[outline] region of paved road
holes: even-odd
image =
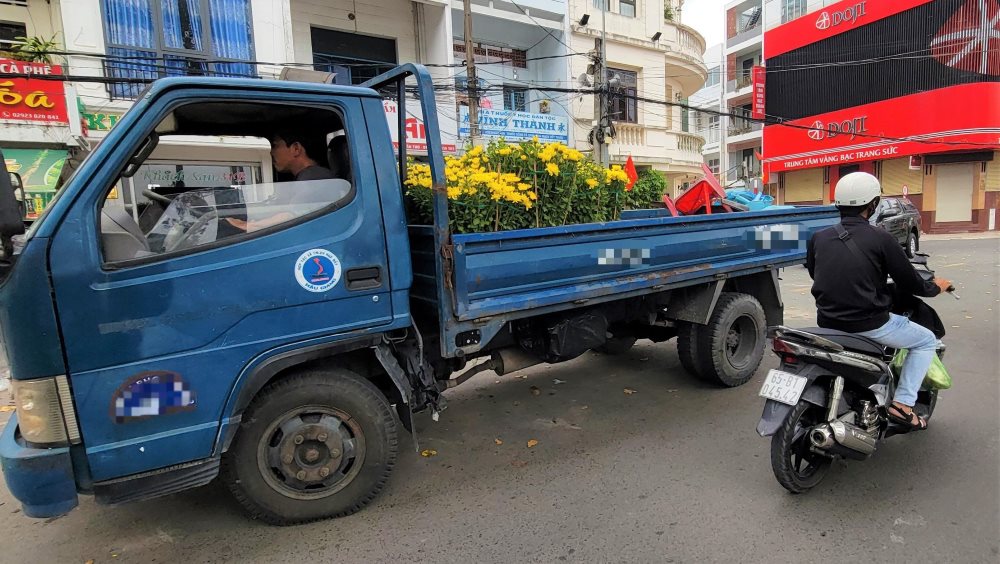
[[[940,274],[957,282],[963,300],[940,297],[933,302],[950,328],[948,364],[957,386],[943,395],[930,432],[890,440],[872,461],[839,465],[819,489],[805,496],[790,496],[773,480],[768,459],[769,443],[753,432],[762,405],[756,394],[764,371],[741,389],[718,390],[697,383],[681,371],[673,343],[639,346],[620,358],[590,354],[573,362],[529,371],[525,379],[484,375],[450,393],[451,405],[437,424],[424,419],[421,446],[439,452],[429,459],[404,451],[389,487],[370,507],[353,517],[290,528],[274,528],[247,521],[222,489],[214,486],[160,500],[116,508],[97,507],[88,498],[69,516],[48,522],[20,516],[17,503],[0,487],[0,529],[5,532],[0,562],[326,562],[565,562],[787,562],[828,561],[997,562],[1000,558],[1000,458],[998,454],[1000,333],[1000,239],[926,242]],[[788,324],[810,323],[813,317],[805,270],[797,268],[784,272]]]

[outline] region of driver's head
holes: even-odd
[[[871,174],[863,172],[853,172],[840,179],[835,188],[835,204],[839,209],[842,217],[849,217],[862,215],[866,211],[872,212],[878,205],[881,194],[881,186],[879,180]]]
[[[298,129],[289,129],[276,132],[270,139],[272,161],[277,171],[296,175],[302,170],[310,166],[314,166],[318,163],[311,156],[312,151],[307,148],[310,144],[307,136]]]

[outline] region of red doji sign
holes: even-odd
[[[62,70],[60,66],[29,62],[0,59],[0,120],[21,122],[68,123],[65,92],[62,80],[53,80],[12,77],[6,75],[63,75]]]
[[[751,117],[754,119],[765,119],[765,78],[766,74],[764,66],[754,66],[752,69],[752,89],[753,95],[752,112]]]

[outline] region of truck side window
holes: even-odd
[[[109,187],[100,211],[101,244],[105,263],[111,264],[146,259],[212,247],[276,231],[345,205],[353,199],[354,193],[347,133],[342,115],[335,110],[286,106],[278,104],[214,103],[184,105],[167,116],[136,152],[113,187]]]

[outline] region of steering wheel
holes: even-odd
[[[142,190],[142,195],[151,200],[153,200],[164,205],[164,206],[168,206],[172,203],[171,199],[164,196],[156,193],[151,190],[147,189]]]
[[[178,236],[173,229],[167,235],[164,241],[164,247],[165,253],[184,248],[184,246],[194,235],[199,233],[207,224],[210,221],[219,217],[217,211],[213,210],[204,213],[187,229]]]

